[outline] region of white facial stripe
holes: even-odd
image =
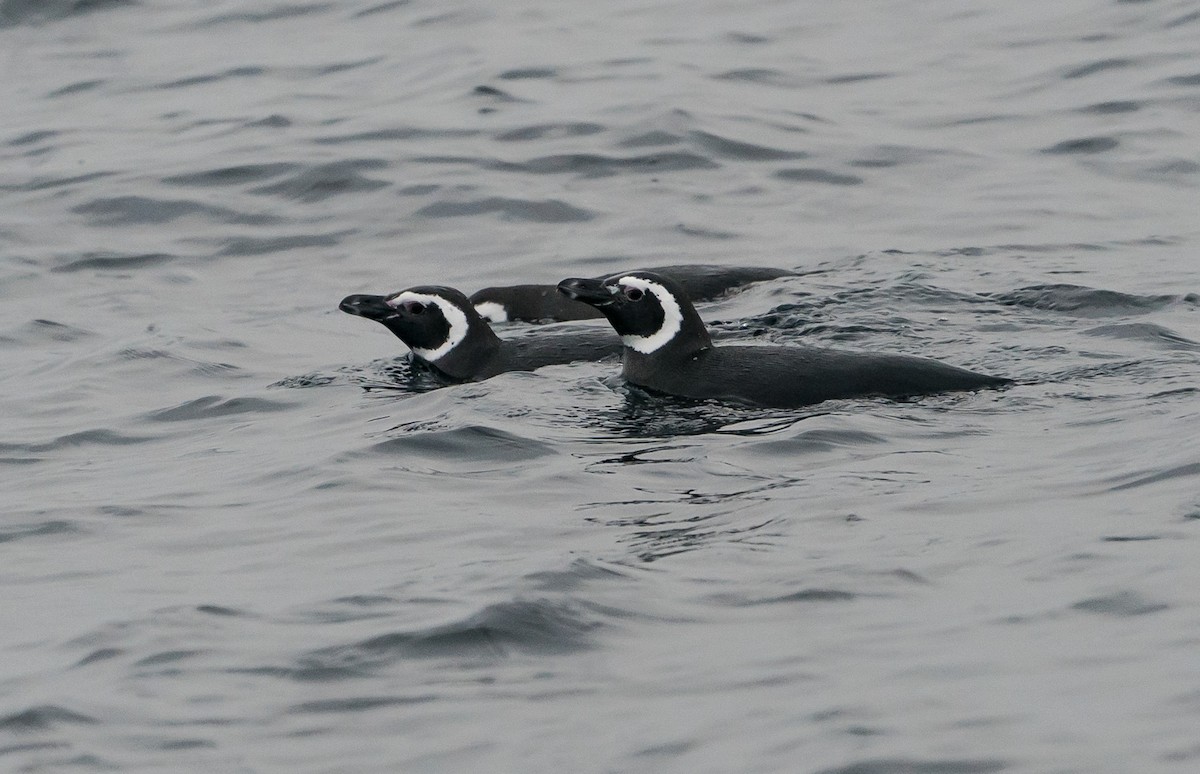
[[[642,354],[650,354],[667,344],[680,331],[683,318],[683,314],[677,301],[667,289],[656,282],[632,276],[626,276],[619,279],[618,283],[623,288],[635,288],[655,296],[663,311],[663,323],[659,330],[648,336],[626,335],[621,337],[625,345]]]
[[[432,362],[446,355],[465,338],[469,329],[469,324],[464,311],[442,297],[406,291],[386,301],[391,307],[399,307],[406,303],[414,302],[437,307],[449,325],[449,330],[445,343],[434,349],[411,347],[413,353],[425,360]]]
[[[495,323],[502,323],[508,321],[508,316],[506,308],[502,304],[492,301],[486,301],[475,305],[476,311],[485,319]]]

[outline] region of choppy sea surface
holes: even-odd
[[[1192,0],[1012,2],[510,2],[211,0],[0,0],[0,770],[16,772],[807,772],[829,774],[1200,771],[1200,5]],[[908,352],[1019,380],[1012,389],[914,399],[837,401],[788,412],[675,402],[624,387],[613,363],[574,364],[429,391],[409,390],[401,343],[380,326],[335,311],[341,296],[438,282],[466,290],[673,263],[785,266],[803,273],[704,304],[701,315],[757,340]]]

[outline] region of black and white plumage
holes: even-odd
[[[499,338],[463,293],[452,288],[437,286],[419,286],[385,296],[359,294],[348,296],[338,305],[342,311],[379,322],[410,347],[414,358],[454,381],[480,381],[504,372],[533,370],[544,366],[586,360],[598,360],[619,354],[623,344],[606,328],[553,333],[510,339]]]
[[[470,299],[482,317],[492,322],[520,321],[533,322],[551,320],[563,321],[601,318],[602,313],[590,305],[572,299],[558,292],[554,285],[527,284],[485,288],[473,294]],[[693,302],[711,300],[732,289],[757,282],[795,275],[794,271],[765,267],[730,267],[715,265],[673,265],[648,270],[674,279]]]
[[[871,396],[898,397],[1003,386],[1011,380],[976,373],[924,358],[898,354],[882,354],[800,346],[714,346],[704,324],[677,282],[649,271],[634,271],[602,279],[566,279],[557,286],[568,297],[594,306],[606,316],[624,342],[623,375],[630,383],[656,391],[686,398],[719,400],[782,408],[798,407],[831,399]]]

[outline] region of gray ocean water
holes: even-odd
[[[0,770],[16,772],[794,772],[865,774],[1200,772],[1200,3],[1190,0],[1012,2],[509,2],[210,0],[0,0]],[[380,326],[336,311],[340,297],[434,282],[473,289],[672,263],[781,266],[804,272],[702,305],[701,315],[763,340],[914,353],[1019,380],[1010,390],[898,400],[844,400],[786,412],[673,402],[624,388],[613,363],[573,364],[430,391],[411,390],[401,343]]]

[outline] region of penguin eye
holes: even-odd
[[[426,307],[422,302],[411,301],[404,304],[406,310],[410,313],[416,315],[420,315],[425,311]]]
[[[626,288],[624,294],[627,299],[634,302],[641,300],[644,294],[641,289],[630,287],[631,288]]]

